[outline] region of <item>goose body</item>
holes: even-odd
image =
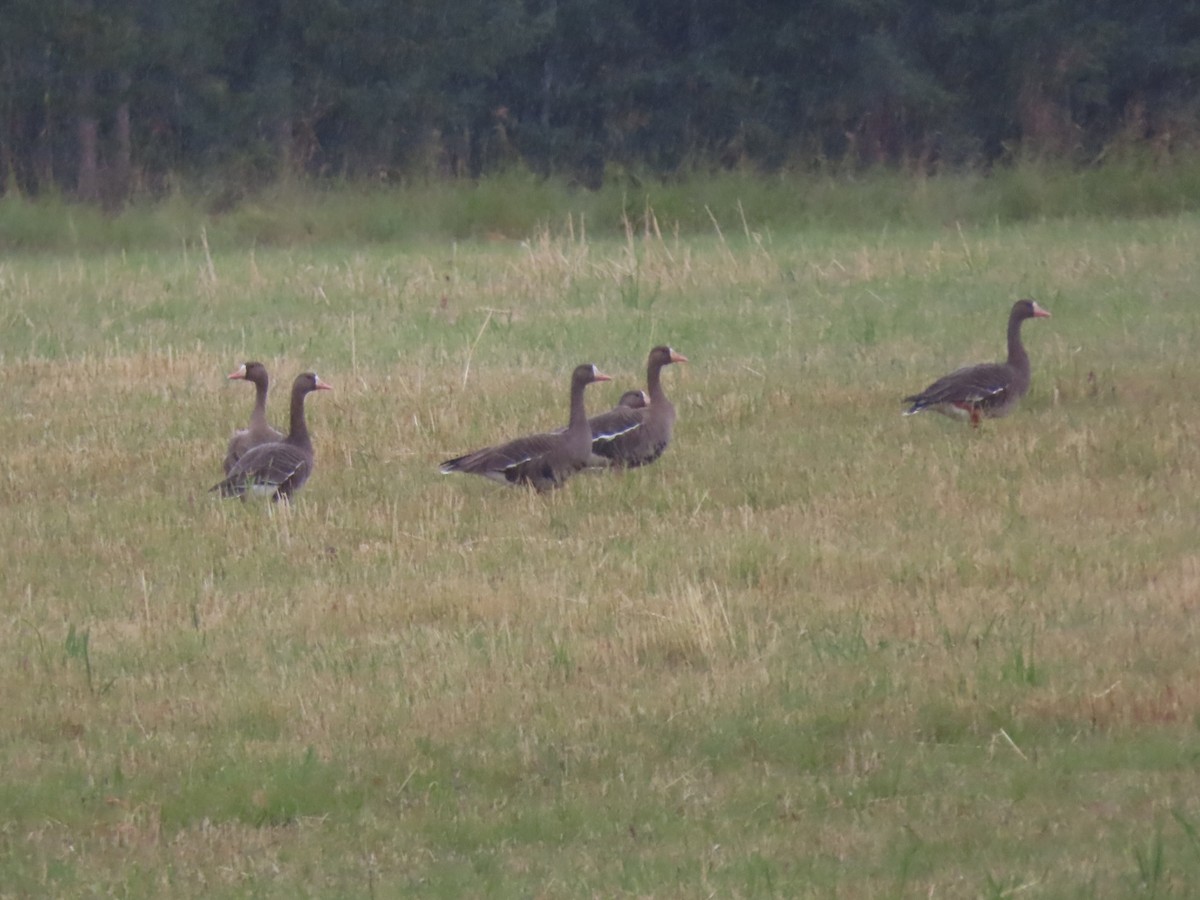
[[[570,416],[567,428],[559,431],[529,435],[444,461],[439,468],[444,475],[457,472],[479,475],[507,485],[528,485],[541,492],[559,487],[572,475],[587,465],[591,449],[591,434],[584,402],[584,390],[588,384],[612,380],[590,363],[577,366],[572,375],[570,395]]]
[[[229,441],[223,465],[224,473],[228,475],[239,458],[252,448],[260,444],[283,440],[284,435],[269,424],[266,418],[266,404],[269,387],[269,377],[266,369],[261,362],[252,361],[244,363],[236,370],[227,376],[229,380],[244,380],[254,384],[256,391],[255,402],[248,427],[235,432]]]
[[[223,497],[243,497],[250,495],[266,495],[275,500],[287,500],[304,485],[312,473],[314,462],[314,452],[306,422],[304,405],[306,396],[313,391],[333,389],[312,372],[297,375],[292,388],[289,433],[282,440],[263,443],[249,449],[234,463],[225,480],[213,486],[212,490],[220,492]]]
[[[1031,318],[1049,317],[1050,313],[1032,299],[1022,299],[1015,303],[1010,313],[1007,329],[1007,360],[1002,363],[974,365],[958,369],[932,383],[920,393],[904,398],[904,402],[911,404],[905,415],[931,410],[978,426],[982,418],[999,418],[1007,415],[1028,392],[1031,382],[1030,361],[1021,338],[1021,327],[1024,321]]]

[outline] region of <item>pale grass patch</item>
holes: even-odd
[[[715,657],[723,657],[737,648],[736,635],[719,588],[712,584],[682,583],[665,598],[667,604],[657,609],[645,603],[631,605],[626,614],[632,620],[627,630],[622,628],[621,635],[626,646],[626,662],[644,666],[704,666]]]

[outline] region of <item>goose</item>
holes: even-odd
[[[932,410],[957,419],[969,421],[973,427],[978,427],[982,418],[998,418],[1007,415],[1028,392],[1031,382],[1030,360],[1021,339],[1021,326],[1026,319],[1050,317],[1050,313],[1031,298],[1017,300],[1011,309],[1007,329],[1007,359],[1004,363],[982,364],[961,368],[935,381],[921,392],[904,398],[904,402],[912,404],[903,414],[910,415],[927,410]]]
[[[508,442],[487,447],[443,462],[440,467],[442,475],[457,472],[480,475],[495,481],[511,485],[530,485],[540,492],[560,487],[569,477],[587,465],[591,449],[591,434],[584,402],[584,390],[590,383],[610,381],[610,377],[589,363],[577,366],[572,374],[570,390],[570,416],[567,428],[561,431],[524,436]]]
[[[237,370],[226,376],[231,380],[244,380],[255,385],[256,393],[255,401],[248,428],[236,431],[229,440],[226,456],[223,463],[224,473],[228,475],[236,461],[254,446],[264,443],[283,440],[284,435],[267,423],[265,408],[269,386],[269,377],[264,365],[256,360],[243,363]]]
[[[670,443],[676,416],[675,408],[664,392],[661,381],[661,370],[665,365],[688,362],[687,358],[668,346],[660,345],[650,350],[647,367],[647,404],[641,408],[618,407],[592,420],[593,441],[590,465],[632,468],[652,463],[660,457]]]

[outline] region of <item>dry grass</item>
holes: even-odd
[[[734,227],[706,241],[646,230],[614,243],[543,233],[520,245],[458,246],[439,255],[309,250],[126,257],[8,259],[0,269],[6,447],[0,484],[0,693],[0,895],[495,895],[1184,897],[1200,884],[1198,605],[1200,601],[1200,411],[1194,387],[1198,222],[1081,222],[973,232],[777,236]],[[564,424],[568,371],[588,359],[620,377],[588,397],[595,409],[641,381],[646,349],[667,340],[693,360],[666,373],[681,416],[674,447],[648,470],[580,477],[548,498],[435,472],[438,459],[505,435]],[[291,510],[212,498],[226,436],[249,415],[250,391],[221,377],[246,356],[264,359],[280,384],[312,367],[337,390],[310,398],[319,469]],[[1000,355],[1006,306],[1019,294],[1036,295],[1055,315],[1026,327],[1036,385],[1020,411],[975,433],[936,418],[901,418],[898,397],[958,363]]]

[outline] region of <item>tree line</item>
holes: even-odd
[[[246,188],[290,176],[392,180],[414,177],[473,177],[515,165],[597,186],[613,170],[662,176],[698,168],[893,165],[931,173],[941,167],[988,166],[1020,154],[1090,163],[1116,148],[1138,147],[1160,155],[1190,147],[1200,125],[1200,1],[1129,3],[1122,0],[523,0],[6,0],[0,7],[0,192],[32,195],[51,190],[88,200],[120,203],[132,194],[165,192],[182,183]]]

